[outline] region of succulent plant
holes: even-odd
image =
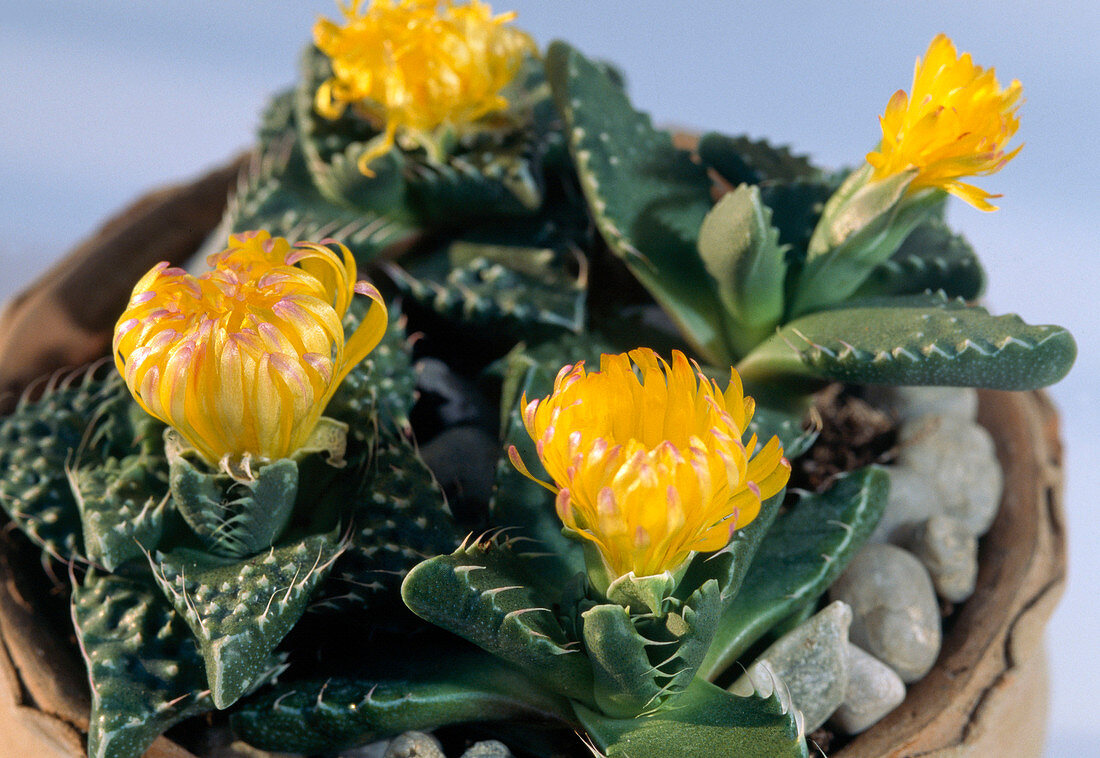
[[[339,603],[357,587],[370,588],[355,596],[358,615],[396,595],[401,575],[422,556],[452,548],[456,540],[442,494],[405,437],[414,379],[402,328],[390,325],[378,293],[355,280],[355,266],[321,246],[297,248],[263,234],[236,239],[200,278],[159,266],[140,282],[116,332],[115,351],[121,374],[103,364],[49,382],[37,400],[27,395],[0,425],[4,507],[14,522],[52,557],[83,568],[74,572],[73,617],[94,694],[88,753],[97,756],[139,756],[157,735],[186,716],[229,705],[285,668],[278,646],[313,602]],[[349,302],[354,291],[369,295],[370,306]],[[417,553],[390,558],[392,544]],[[403,477],[393,477],[394,459],[400,460]],[[327,595],[317,588],[328,577]]]
[[[274,98],[222,226],[230,241],[200,276],[158,265],[140,281],[116,328],[113,361],[47,382],[0,422],[0,505],[47,557],[72,564],[72,615],[93,688],[89,754],[103,758],[138,756],[162,732],[189,715],[225,709],[238,736],[259,748],[328,753],[408,730],[478,721],[537,755],[555,751],[554,735],[575,730],[605,755],[806,756],[803,722],[780,680],[726,687],[772,631],[805,617],[871,533],[886,503],[887,475],[874,466],[844,473],[821,492],[787,492],[790,463],[815,440],[802,423],[812,393],[827,383],[948,384],[1029,390],[1058,380],[1070,368],[1076,347],[1066,330],[993,315],[974,303],[985,282],[976,254],[942,219],[949,192],[987,210],[989,194],[961,181],[1009,161],[1020,85],[1003,88],[942,37],[934,41],[908,95],[890,101],[881,146],[855,171],[832,173],[769,143],[711,132],[686,151],[629,104],[619,73],[558,41],[541,58],[530,39],[480,3],[439,8],[434,0],[377,0],[345,6],[343,25],[320,21],[296,87]],[[500,411],[480,432],[498,437],[485,467],[494,491],[484,510],[458,524],[415,438],[416,350],[442,356]],[[357,264],[388,276],[391,299],[357,278]],[[507,730],[515,720],[550,727],[529,735]],[[416,349],[405,333],[406,317],[427,336]]]

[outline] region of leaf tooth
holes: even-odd
[[[893,349],[892,354],[894,358],[899,360],[905,358],[914,363],[921,361],[920,357],[905,347],[903,346],[898,346]]]
[[[1005,335],[997,345],[997,351],[1004,350],[1013,345],[1018,346],[1026,350],[1034,350],[1038,344],[1010,335]]]
[[[540,611],[553,614],[549,608],[539,607],[529,607],[527,608],[517,609],[506,613],[502,622],[507,621],[511,619],[515,619],[519,620],[522,616],[532,612],[538,612]],[[527,623],[522,625],[527,626]]]
[[[927,357],[930,357],[936,355],[949,360],[954,359],[956,356],[953,350],[948,350],[941,346],[938,341],[934,341],[921,348],[921,352]]]
[[[979,340],[967,337],[963,339],[959,344],[956,350],[957,355],[965,354],[968,350],[972,350],[984,356],[989,356],[994,354],[995,350],[983,340]]]

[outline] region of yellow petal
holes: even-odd
[[[625,354],[601,356],[599,372],[587,373],[582,362],[561,369],[549,397],[529,402],[523,397],[525,427],[536,443],[537,453],[559,493],[557,509],[566,533],[596,545],[605,565],[620,576],[632,571],[639,576],[675,571],[695,553],[722,549],[734,531],[752,521],[759,511],[761,499],[782,490],[791,472],[775,437],[752,459],[740,440],[753,407],[735,371],[724,393],[677,351],[669,363],[647,348]],[[513,447],[508,454],[521,473],[533,478]]]
[[[318,244],[293,250],[287,241],[261,231],[231,235],[228,248],[207,258],[213,269],[197,277],[160,264],[142,277],[116,327],[113,344],[115,362],[135,399],[146,411],[170,425],[212,465],[245,457],[262,460],[287,457],[307,442],[340,380],[379,343],[387,324],[386,308],[377,290],[365,283],[357,283],[354,259],[341,245],[341,256]],[[342,321],[354,293],[364,292],[373,302],[359,327],[346,341]]]
[[[987,175],[996,172],[1017,154],[1019,148],[1006,152],[1008,143],[1019,127],[1017,113],[1023,90],[1017,80],[1004,89],[999,86],[994,71],[974,65],[969,54],[958,55],[950,39],[941,34],[932,41],[923,59],[917,60],[910,94],[900,90],[891,97],[880,120],[882,138],[878,150],[867,155],[867,162],[874,168],[873,179],[878,181],[916,168],[918,172],[906,191],[914,192],[927,188],[937,188],[955,195],[982,210],[996,210],[986,199],[995,196],[960,180],[966,177]]]
[[[314,99],[315,110],[325,118],[338,118],[348,106],[383,129],[360,158],[358,168],[371,177],[370,162],[389,151],[399,139],[423,145],[431,143],[437,131],[462,128],[509,107],[501,91],[515,78],[525,57],[535,54],[537,48],[529,35],[505,25],[515,14],[493,16],[488,5],[476,1],[463,6],[449,2],[441,7],[433,0],[373,0],[365,10],[358,1],[343,8],[344,24],[320,18],[313,29],[316,46],[331,60],[333,76],[319,87]]]

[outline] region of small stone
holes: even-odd
[[[898,466],[907,467],[926,476],[929,488],[940,497],[939,511],[963,522],[974,536],[981,536],[987,531],[997,512],[1003,488],[1003,475],[996,456],[993,440],[987,430],[975,423],[951,416],[934,415],[925,417],[903,424],[899,431],[899,451]]]
[[[948,387],[900,387],[872,386],[867,388],[866,398],[871,404],[889,411],[901,421],[908,421],[930,415],[947,415],[971,421],[976,420],[978,405],[977,391],[972,388]]]
[[[847,691],[843,703],[832,716],[831,722],[847,734],[858,734],[876,723],[901,703],[905,699],[906,688],[900,677],[887,665],[855,645],[848,643],[849,675]]]
[[[391,742],[383,758],[445,758],[441,744],[433,735],[423,732],[411,731],[400,735]]]
[[[890,480],[890,485],[887,502],[884,512],[869,539],[869,543],[888,542],[892,544],[903,544],[908,540],[919,525],[938,512],[940,507],[940,497],[937,491],[929,487],[928,477],[908,467],[896,465],[887,467]]]
[[[852,618],[852,610],[844,602],[833,602],[772,644],[756,661],[765,661],[786,686],[794,704],[803,713],[806,731],[812,731],[821,726],[843,701],[848,684],[848,631]],[[748,683],[737,681],[730,690],[744,691]]]
[[[873,544],[866,547],[860,552],[830,590],[832,600],[842,600],[851,606],[854,615],[850,630],[851,640],[894,669],[904,682],[912,682],[921,678],[931,669],[939,652],[941,641],[940,617],[935,593],[930,576],[920,561],[903,549],[889,544]]]
[[[488,740],[475,743],[462,754],[461,758],[513,758],[513,754],[510,751],[502,742],[495,740]]]
[[[342,751],[338,754],[338,758],[386,758],[391,741],[387,740],[382,740],[348,750]]]
[[[944,515],[935,515],[918,527],[906,546],[927,568],[937,593],[942,598],[955,604],[966,599],[974,592],[978,569],[978,548],[977,539],[961,521]]]

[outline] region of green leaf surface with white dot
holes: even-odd
[[[224,234],[262,229],[295,243],[300,241],[317,242],[329,238],[347,246],[361,265],[371,261],[389,245],[412,238],[418,231],[401,214],[373,209],[355,209],[333,203],[318,191],[307,168],[299,137],[293,133],[254,156],[240,174],[236,190],[231,196],[221,228]]]
[[[402,596],[407,606],[421,618],[462,637],[518,667],[545,687],[570,698],[591,701],[592,673],[578,641],[569,640],[547,598],[537,590],[526,561],[504,543],[471,541],[449,555],[432,558],[416,566],[407,576],[402,587]]]
[[[451,642],[432,639],[430,655],[413,656],[404,651],[378,650],[365,672],[324,679],[310,679],[281,683],[239,703],[232,717],[233,730],[248,743],[263,750],[317,754],[352,748],[410,730],[427,731],[453,723],[510,720],[572,720],[567,701],[546,691],[516,669],[489,654],[452,638]]]
[[[856,302],[798,318],[782,326],[776,334],[743,359],[737,367],[746,383],[766,390],[769,384],[813,386],[829,380],[863,384],[972,386],[1006,390],[1032,390],[1052,384],[1066,375],[1076,356],[1076,344],[1066,329],[1050,325],[1031,326],[1015,315],[991,316],[985,309],[940,297],[929,296]]]
[[[412,366],[411,346],[400,309],[391,306],[389,324],[379,344],[360,362],[352,368],[336,390],[324,414],[348,425],[349,447],[352,439],[365,446],[372,445],[377,425],[388,431],[406,432],[410,429],[409,414],[416,398],[416,373]],[[357,327],[369,306],[367,297],[355,297],[344,320],[345,333],[350,335]]]
[[[245,560],[231,560],[181,548],[168,553],[155,553],[150,559],[156,581],[179,614],[184,618],[198,642],[215,705],[222,710],[235,702],[268,667],[271,653],[302,615],[313,591],[327,574],[340,547],[333,535],[316,535],[278,546]]]
[[[826,591],[870,535],[886,506],[889,479],[885,469],[868,467],[839,476],[831,488],[822,493],[804,495],[793,508],[776,519],[761,542],[736,595],[724,608],[713,642],[699,670],[700,676],[712,680],[734,663],[738,657],[771,628]]]
[[[563,42],[551,43],[546,59],[547,72],[557,106],[565,122],[568,143],[589,209],[609,248],[618,255],[699,350],[710,362],[729,365],[730,352],[725,343],[720,307],[714,283],[695,250],[700,226],[711,206],[710,181],[705,169],[691,160],[688,152],[674,148],[670,134],[654,128],[649,117],[634,110],[623,89],[602,69]]]
[[[93,758],[136,758],[142,755],[157,736],[184,718],[213,709],[198,647],[186,624],[151,582],[92,571],[73,587],[72,612],[78,638],[88,669],[92,693],[92,707],[88,738],[88,754]]]
[[[22,398],[11,413],[0,420],[0,467],[5,473],[0,480],[0,505],[16,525],[45,552],[63,561],[86,559],[81,514],[70,474],[89,461],[114,460],[111,465],[120,466],[118,459],[149,452],[150,438],[157,443],[161,425],[142,412],[132,413],[135,406],[121,378],[113,369],[101,365],[49,380],[38,399]],[[98,548],[100,536],[112,543],[109,552],[126,548],[127,537],[112,538],[109,534],[117,524],[110,513],[88,504],[90,518],[105,531],[91,536],[91,543]],[[136,478],[142,481],[147,473],[135,471]],[[90,474],[78,475],[91,486]],[[120,482],[118,495],[130,485]],[[102,481],[94,489],[106,487],[110,482]]]
[[[399,435],[381,435],[369,463],[362,472],[363,480],[351,517],[350,544],[337,560],[330,576],[311,601],[310,612],[347,620],[356,620],[372,627],[389,626],[404,620],[400,611],[411,619],[400,600],[400,586],[409,570],[426,558],[453,552],[460,540],[441,488],[409,439]]]
[[[985,274],[976,254],[964,237],[951,231],[943,220],[934,216],[917,226],[891,257],[874,268],[867,279],[851,297],[855,299],[871,296],[916,294],[928,290],[944,292],[947,296],[973,300],[981,294],[985,285]]]
[[[688,689],[655,714],[644,718],[612,718],[574,703],[574,709],[589,735],[608,758],[714,758],[718,756],[735,756],[739,758],[806,758],[807,748],[796,712],[787,697],[785,701],[777,691],[739,697],[697,678]]]
[[[584,325],[587,286],[584,276],[570,273],[570,266],[575,264],[576,257],[566,252],[552,249],[486,244],[458,241],[405,264],[404,269],[395,265],[388,268],[394,281],[414,298],[450,321],[472,329],[480,329],[512,335],[517,339],[537,339],[565,331],[580,332]]]
[[[787,146],[775,146],[764,140],[753,140],[745,136],[730,136],[708,131],[700,137],[697,151],[702,162],[716,171],[732,185],[790,181],[818,176],[820,172],[809,161],[808,157],[792,154]]]
[[[157,546],[163,533],[168,490],[167,467],[162,456],[136,454],[121,459],[107,458],[98,464],[69,469],[69,480],[81,517],[85,554],[91,562],[112,571],[131,559],[143,559],[144,552]]]

